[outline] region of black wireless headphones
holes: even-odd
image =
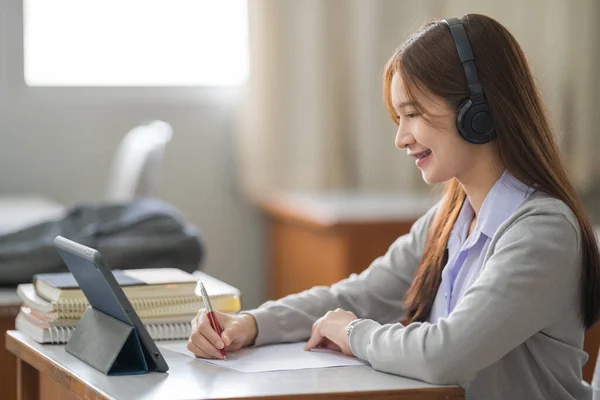
[[[478,80],[474,57],[472,51],[468,36],[461,21],[457,18],[451,18],[443,21],[448,25],[456,46],[460,60],[463,66],[468,86],[469,97],[463,101],[459,107],[456,124],[459,134],[467,141],[474,144],[481,144],[488,143],[496,137],[493,116],[487,103],[483,91],[482,86]]]

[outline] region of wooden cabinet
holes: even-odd
[[[591,384],[594,373],[596,366],[597,360],[600,344],[600,321],[592,327],[586,331],[584,339],[584,351],[589,355],[588,361],[584,364],[583,369],[583,379]]]
[[[329,285],[367,268],[374,259],[384,254],[395,239],[409,231],[412,224],[434,204],[434,198],[418,196],[382,195],[320,194],[288,194],[273,197],[263,202],[262,207],[268,217],[268,249],[270,269],[270,298],[277,298],[304,290],[317,285]]]
[[[15,400],[17,396],[16,375],[17,377],[16,365],[17,365],[15,356],[5,349],[4,344],[0,348],[0,397],[4,400]],[[3,335],[5,331],[15,328],[15,318],[20,308],[21,301],[16,294],[15,289],[0,289],[0,333]]]

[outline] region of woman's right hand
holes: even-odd
[[[187,347],[196,357],[205,358],[212,358],[223,359],[219,349],[224,348],[226,352],[235,351],[245,346],[251,345],[255,341],[257,334],[257,328],[255,320],[253,316],[249,314],[243,314],[233,315],[214,311],[214,313],[221,329],[221,338],[212,328],[205,309],[201,309],[191,323],[192,327],[191,335],[189,339]]]

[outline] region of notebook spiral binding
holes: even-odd
[[[70,333],[75,328],[71,327],[52,327],[48,329],[50,337],[50,343],[55,344],[66,343],[70,337]]]
[[[193,296],[188,296],[173,298],[157,297],[159,298],[145,297],[133,297],[129,299],[135,311],[139,313],[148,310],[162,308],[168,308],[173,309],[195,307],[199,310],[203,305],[202,299],[195,295]],[[62,318],[80,318],[90,303],[85,299],[68,299],[56,304],[56,309]]]
[[[145,326],[153,340],[178,340],[187,339],[191,333],[191,322],[186,322],[184,323],[150,324]],[[48,330],[50,338],[49,344],[62,344],[68,342],[75,327],[50,327]]]

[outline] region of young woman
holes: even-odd
[[[413,158],[427,184],[446,183],[444,198],[413,225],[411,232],[396,240],[385,255],[375,260],[365,272],[328,287],[316,287],[234,316],[218,314],[223,330],[221,338],[211,329],[203,309],[195,318],[188,348],[199,357],[221,357],[218,348],[234,351],[246,345],[307,340],[306,350],[322,345],[368,361],[374,369],[439,384],[462,384],[471,399],[591,399],[591,389],[581,382],[582,366],[588,358],[583,349],[584,331],[598,319],[600,304],[600,257],[591,224],[567,176],[525,56],[512,35],[502,25],[487,16],[471,14],[462,18],[429,23],[408,39],[386,64],[383,87],[389,111],[398,126],[394,143]]]

